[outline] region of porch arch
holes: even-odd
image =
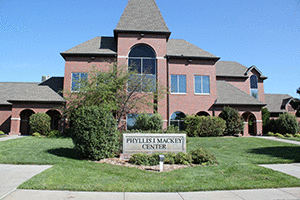
[[[257,135],[257,119],[255,115],[251,112],[248,111],[244,113],[243,112],[242,116],[244,119],[245,125],[243,135],[250,135],[254,136]]]
[[[20,131],[21,135],[28,135],[30,134],[30,130],[29,119],[31,115],[35,113],[33,110],[29,109],[25,109],[20,112],[20,121],[21,119],[20,126]]]
[[[204,111],[201,111],[196,114],[198,116],[210,116],[209,113],[208,113]]]
[[[52,109],[54,110],[49,110],[45,113],[48,114],[51,118],[51,129],[58,130],[59,130],[60,126],[60,122],[62,117],[60,112],[56,110]]]

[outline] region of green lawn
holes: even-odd
[[[260,188],[300,187],[300,179],[295,178],[272,170],[257,166],[257,164],[280,163],[287,163],[300,162],[300,146],[256,138],[188,138],[187,148],[190,150],[200,147],[205,147],[215,154],[219,163],[218,165],[202,167],[202,166],[186,168],[167,172],[160,173],[145,171],[133,168],[96,163],[92,161],[80,160],[77,156],[73,149],[73,145],[71,140],[61,138],[57,139],[45,138],[26,137],[19,139],[11,140],[0,142],[0,163],[21,164],[50,164],[54,166],[24,183],[18,188],[28,189],[66,190],[81,191],[149,192],[167,192],[190,191],[217,190]]]

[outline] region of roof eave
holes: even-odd
[[[186,59],[190,59],[205,60],[212,60],[217,61],[221,58],[219,57],[211,57],[197,56],[193,56],[177,55],[166,55],[166,57],[171,58],[179,59],[183,58]]]
[[[112,57],[116,57],[117,55],[117,53],[60,53],[60,54],[65,60],[66,58],[67,57],[73,57],[77,56],[86,57],[105,57],[107,56]]]
[[[263,104],[245,104],[231,103],[216,103],[213,105],[222,106],[230,106],[228,105],[233,106],[250,106],[248,107],[254,106],[258,106],[263,107],[267,105],[268,104],[261,103]]]
[[[125,30],[115,29],[114,32],[114,37],[116,38],[118,35],[118,33],[136,33],[140,34],[144,33],[153,34],[153,33],[158,34],[166,34],[167,38],[167,40],[168,40],[171,34],[171,32],[169,31],[155,31],[139,30]]]
[[[48,103],[64,103],[67,101],[65,100],[6,100],[9,102],[33,102],[37,103],[35,102]]]

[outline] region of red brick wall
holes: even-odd
[[[135,46],[141,44],[147,45],[151,47],[155,51],[157,60],[157,80],[163,87],[167,88],[167,84],[166,79],[167,75],[166,60],[165,58],[167,45],[167,40],[166,35],[152,34],[146,34],[142,37],[138,34],[118,33],[118,65],[124,66],[128,66],[128,55],[131,49]],[[163,98],[158,102],[159,106],[158,107],[158,112],[162,115],[164,122],[164,128],[168,127],[167,126],[167,121],[168,117],[167,112],[167,100],[166,95],[163,95]]]
[[[111,65],[116,61],[115,57],[93,57],[96,59],[92,59],[92,55],[91,57],[66,57],[65,67],[64,84],[64,90],[71,90],[72,73],[76,72],[87,73],[91,71],[94,68],[98,70],[108,70]]]
[[[216,80],[216,73],[214,63],[213,61],[194,60],[190,64],[187,59],[169,59],[169,75],[186,75],[186,87],[187,89],[186,94],[182,94],[170,93],[170,117],[175,111],[180,111],[188,115],[195,114],[201,111],[205,111],[212,116],[213,114],[212,107],[217,97]],[[194,85],[194,75],[206,76],[210,76],[210,95],[203,95],[195,94]],[[171,86],[171,80],[169,83],[169,89]]]
[[[7,134],[10,132],[10,125],[11,121],[12,107],[10,106],[0,106],[0,131],[2,131]]]

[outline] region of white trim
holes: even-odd
[[[258,122],[262,123],[264,121],[260,120],[256,120],[256,122]]]
[[[21,118],[11,118],[11,120],[19,120],[20,122]]]
[[[248,122],[244,122],[244,124],[248,124]]]
[[[164,57],[157,57],[152,59],[162,60],[166,60],[166,58]],[[119,56],[116,58],[120,58],[127,59],[130,57],[126,56]]]
[[[163,122],[168,122],[168,120],[163,120]]]

